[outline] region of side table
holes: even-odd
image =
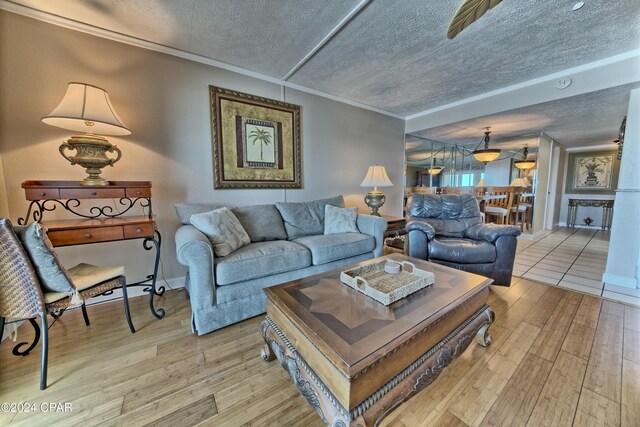
[[[155,218],[152,213],[151,194],[151,181],[111,181],[105,186],[84,186],[75,181],[26,181],[22,183],[26,199],[30,202],[25,217],[18,219],[18,225],[25,225],[31,221],[40,222],[48,229],[47,234],[54,247],[70,246],[137,239],[143,239],[142,245],[144,250],[155,249],[155,260],[152,273],[144,280],[134,283],[127,284],[127,287],[136,286],[144,286],[144,291],[149,293],[149,305],[151,313],[158,319],[164,318],[165,312],[162,308],[156,310],[154,306],[154,297],[164,294],[164,286],[156,287],[160,257],[161,236],[156,227]],[[58,207],[73,215],[75,219],[67,219],[44,221],[45,212],[53,211]],[[81,209],[81,201],[96,200],[101,199],[113,199],[113,205],[91,206]],[[135,207],[142,208],[144,215],[139,216],[125,215]]]
[[[408,241],[406,238],[407,231],[406,230],[406,221],[404,217],[388,216],[384,215],[382,216],[387,222],[388,226],[384,234],[385,244],[386,248],[393,252],[397,252],[399,251],[406,255],[408,252],[407,247]]]

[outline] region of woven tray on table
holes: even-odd
[[[433,273],[416,268],[414,264],[405,261],[401,262],[401,269],[399,273],[395,274],[386,273],[384,269],[385,265],[385,260],[372,264],[341,272],[340,278],[343,283],[359,291],[385,305],[389,305],[394,302],[430,285],[434,284],[435,276]]]

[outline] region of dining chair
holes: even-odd
[[[116,288],[122,288],[126,319],[131,332],[136,333],[130,316],[124,271],[124,267],[99,267],[82,264],[67,270],[61,265],[54,251],[45,261],[46,265],[40,260],[32,259],[29,251],[34,248],[28,247],[26,242],[18,237],[10,221],[0,217],[0,342],[7,318],[13,321],[28,320],[35,329],[35,338],[26,350],[20,349],[28,343],[19,343],[13,350],[14,355],[27,355],[35,346],[42,334],[42,348],[40,389],[44,390],[47,385],[48,343],[48,330],[63,313],[67,309],[80,305],[85,323],[90,324],[86,309],[85,301],[90,298],[112,292]],[[56,268],[69,278],[74,292],[58,292],[47,289],[44,282],[53,280],[50,267]],[[46,235],[46,230],[39,228],[42,241],[37,244],[36,251],[49,251],[53,249]],[[47,315],[52,316],[53,320],[49,325]],[[41,320],[39,326],[35,319]]]
[[[500,224],[508,224],[514,198],[513,187],[485,187],[484,199],[485,203],[484,211],[486,220],[488,221],[490,217],[495,217],[500,220]]]

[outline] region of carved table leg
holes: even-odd
[[[268,339],[266,335],[267,330],[270,326],[265,319],[261,324],[259,330],[261,335],[265,341],[265,344],[261,350],[261,357],[265,362],[269,362],[275,360],[276,356],[272,349]]]
[[[482,326],[479,330],[476,335],[476,340],[478,344],[484,347],[489,346],[492,342],[492,338],[489,331],[489,328],[495,319],[495,315],[493,311],[488,307],[483,314],[487,315],[488,319],[487,323]]]

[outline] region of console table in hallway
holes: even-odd
[[[610,229],[611,225],[614,201],[615,200],[603,200],[581,199],[569,199],[568,205],[567,222],[567,227],[575,227],[578,206],[597,207],[603,207],[603,212],[601,228],[604,229]]]

